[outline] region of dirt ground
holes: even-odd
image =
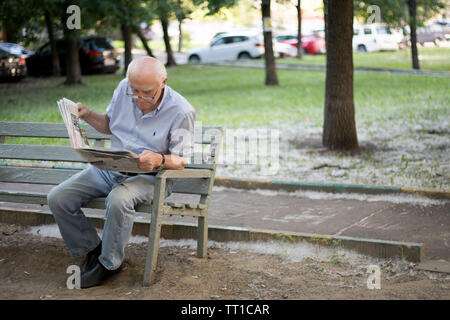
[[[26,227],[0,223],[0,299],[161,299],[166,300],[256,299],[353,299],[450,299],[450,274],[420,271],[415,269],[413,264],[406,264],[405,268],[397,271],[388,264],[381,266],[381,289],[367,289],[368,273],[347,263],[333,261],[321,262],[308,258],[299,262],[292,262],[282,255],[275,255],[255,253],[242,250],[232,250],[215,247],[208,248],[208,259],[197,259],[193,249],[178,247],[162,247],[159,252],[156,282],[150,287],[142,287],[143,272],[146,249],[145,244],[130,244],[127,248],[122,271],[111,278],[101,286],[88,289],[69,290],[65,284],[69,275],[65,272],[68,266],[81,263],[85,257],[75,258],[70,257],[62,240],[57,238],[34,236],[26,232]]]

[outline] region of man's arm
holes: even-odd
[[[99,113],[95,111],[89,109],[81,103],[78,103],[78,116],[89,124],[101,133],[106,134],[111,134],[111,132],[109,128],[109,119],[106,113]]]
[[[148,150],[144,150],[139,156],[137,160],[138,165],[140,169],[149,172],[153,170],[153,168],[159,168],[162,163],[162,155]],[[187,163],[183,157],[173,154],[169,155],[164,155],[165,158],[164,169],[170,169],[177,170],[184,169]]]

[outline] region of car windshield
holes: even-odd
[[[4,44],[0,46],[1,49],[10,53],[10,54],[19,55],[26,54],[26,49],[20,46],[21,45],[11,44]]]
[[[97,48],[101,48],[109,50],[114,49],[110,42],[105,38],[95,38],[94,41],[94,43]]]

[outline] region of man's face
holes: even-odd
[[[161,96],[164,87],[166,82],[165,79],[162,83],[153,79],[146,78],[146,77],[133,76],[129,78],[129,84],[128,93],[132,93],[134,101],[142,111],[148,111],[156,107],[158,101]]]

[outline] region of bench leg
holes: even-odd
[[[159,243],[162,219],[163,211],[162,213],[162,208],[164,200],[165,183],[165,179],[157,179],[160,180],[155,183],[155,188],[153,201],[152,214],[150,226],[149,237],[147,247],[147,251],[146,262],[144,272],[144,276],[143,285],[148,286],[155,281],[155,273],[157,265],[157,260],[159,247]]]
[[[200,258],[205,258],[207,255],[208,230],[208,217],[207,215],[203,217],[198,217],[198,230],[197,251],[197,257]]]

